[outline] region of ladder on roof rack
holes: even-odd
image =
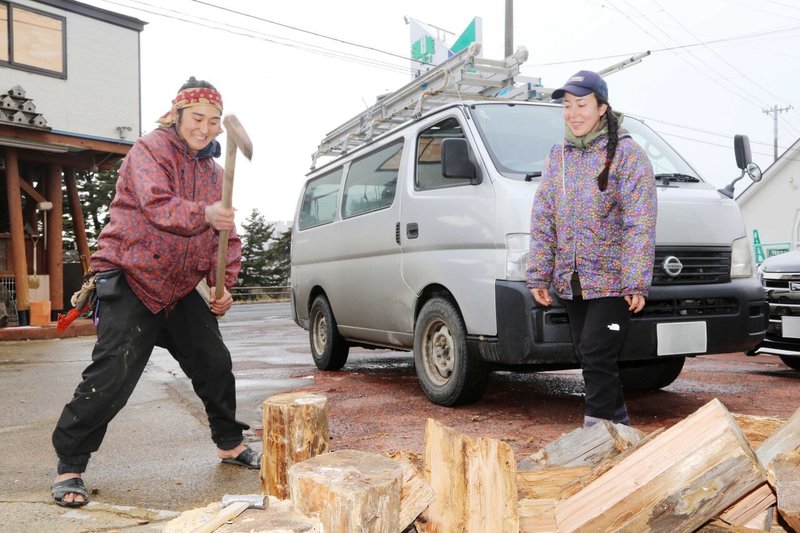
[[[469,46],[393,93],[381,97],[377,103],[327,134],[312,157],[312,170],[316,165],[317,158],[322,155],[343,155],[353,148],[369,142],[374,138],[420,116],[429,110],[452,101],[484,99],[538,99],[550,93],[537,93],[536,89],[542,87],[538,78],[523,78],[519,76],[519,66],[528,58],[528,51],[523,47],[518,48],[517,52],[501,61],[478,58],[482,45],[473,43]],[[515,81],[525,83],[522,87],[515,87]]]
[[[548,100],[553,91],[542,87],[541,79],[519,75],[519,66],[529,58],[526,47],[519,47],[514,54],[501,61],[477,57],[481,49],[480,43],[474,43],[396,91],[379,98],[378,102],[366,110],[327,134],[312,157],[312,171],[316,166],[317,157],[325,155],[344,155],[351,149],[369,142],[374,138],[420,116],[427,111],[453,101],[493,99],[498,100]],[[599,75],[606,76],[638,63],[651,52],[645,51],[599,71]]]

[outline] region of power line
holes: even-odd
[[[308,30],[260,17],[251,14],[238,11],[208,2],[200,0],[190,0],[196,3],[212,7],[220,10],[225,11],[289,29],[352,46],[388,55],[410,61],[422,62],[412,59],[414,58],[404,56],[369,46],[356,43]]]
[[[411,73],[411,67],[405,67],[366,57],[320,47],[309,43],[271,35],[228,23],[222,23],[194,15],[189,15],[180,11],[172,10],[137,0],[129,0],[133,5],[121,3],[113,0],[102,0],[103,2],[128,8],[166,18],[200,26],[236,35],[260,40],[282,46],[293,48],[307,52],[374,67],[397,72]],[[142,7],[142,5],[153,7],[171,12],[181,16],[170,15]],[[191,16],[198,20],[190,20],[184,16]],[[207,24],[200,21],[212,22]]]
[[[711,131],[712,130],[707,130],[690,126],[683,125],[651,117],[644,116],[636,113],[635,117],[648,121],[655,122],[696,132],[710,135],[729,139],[732,138],[730,134]],[[765,146],[772,146],[772,143],[760,141],[751,141],[752,144],[757,144]]]
[[[675,54],[675,56],[682,60],[690,66],[715,83],[732,94],[749,104],[759,106],[736,91],[712,77],[706,72],[695,65],[682,56]],[[698,57],[694,56],[691,51],[686,50],[692,57],[704,65],[733,86],[731,81],[721,73],[715,69],[710,65]],[[627,0],[623,0],[631,9],[637,13],[649,23],[659,29],[657,24],[653,22]],[[632,18],[623,12],[623,15],[638,27],[644,29]],[[681,44],[671,36],[661,30],[669,39],[677,44]],[[662,41],[656,38],[659,43],[664,44]]]
[[[779,99],[781,98],[775,95],[766,88],[759,84],[740,70],[711,48],[710,46],[703,44],[704,48],[713,54],[736,72],[745,79],[749,81],[754,85],[758,87],[768,94]],[[657,0],[652,0],[657,6],[680,26],[686,32],[699,43],[701,43],[700,39],[674,16],[660,5]]]
[[[726,43],[755,38],[786,32],[800,31],[800,26],[791,26],[793,27],[782,28],[753,33],[722,38],[687,45],[667,46],[660,48],[651,49],[652,53],[682,50],[685,51],[689,49],[712,44]],[[634,55],[638,52],[629,52],[604,56],[597,56],[586,58],[562,61],[557,61],[545,63],[534,63],[525,65],[525,67],[534,67],[551,66],[586,62],[598,60],[613,59]],[[615,10],[619,11],[616,7]]]

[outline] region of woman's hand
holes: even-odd
[[[547,288],[541,287],[530,289],[531,294],[536,302],[543,306],[548,307],[552,304],[552,299]]]
[[[645,297],[640,294],[636,294],[632,295],[624,295],[625,300],[629,305],[629,311],[632,311],[634,313],[638,313],[644,308],[646,301]]]
[[[234,228],[234,209],[223,207],[222,202],[219,201],[205,207],[205,221],[216,230],[221,231],[227,230],[229,231]]]
[[[233,301],[232,296],[226,287],[221,298],[217,299],[215,295],[216,290],[215,287],[210,287],[210,305],[212,313],[217,316],[224,316],[231,306]]]

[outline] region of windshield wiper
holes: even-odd
[[[542,175],[542,171],[534,171],[532,172],[526,173],[525,177],[525,181],[530,181],[534,178],[539,177]]]
[[[681,182],[700,182],[701,180],[697,177],[685,174],[679,173],[660,173],[655,175],[655,179],[663,180],[665,185],[672,181]]]

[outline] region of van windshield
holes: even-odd
[[[472,115],[497,170],[506,177],[517,179],[540,176],[543,168],[545,159],[553,145],[563,141],[565,126],[560,106],[505,104],[475,104],[472,108]],[[657,177],[668,176],[672,179],[683,177],[682,181],[700,181],[697,173],[657,134],[640,120],[625,115],[622,126],[645,150],[652,164]]]

